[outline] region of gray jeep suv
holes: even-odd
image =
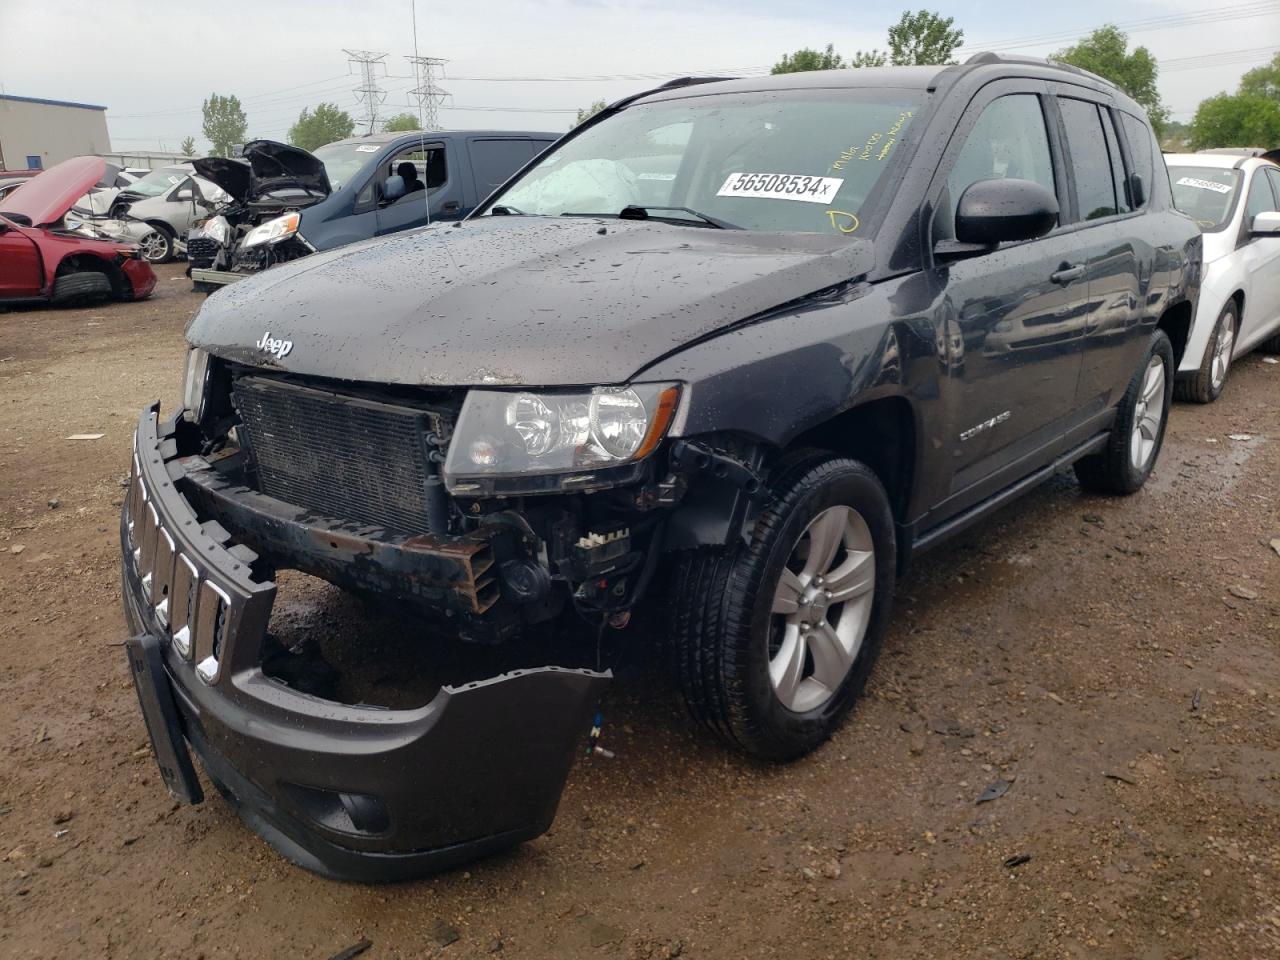
[[[186,800],[200,796],[186,744],[255,827],[296,861],[332,874],[378,879],[422,873],[544,831],[606,675],[592,668],[596,631],[628,629],[632,611],[666,588],[672,613],[665,642],[690,711],[733,746],[779,761],[810,752],[828,737],[862,690],[888,624],[895,579],[907,562],[1069,464],[1087,489],[1125,495],[1142,487],[1160,452],[1175,371],[1197,297],[1202,242],[1196,225],[1173,208],[1168,178],[1144,111],[1110,83],[1073,68],[983,54],[959,66],[832,71],[738,80],[682,80],[614,104],[530,163],[467,219],[347,247],[279,267],[211,297],[190,323],[185,407],[162,421],[155,405],[141,415],[122,537],[131,663],[168,784]],[[322,697],[277,667],[269,630],[276,570],[297,569],[410,610],[464,638],[491,642],[492,675],[447,687],[415,710]],[[580,661],[541,667],[527,627],[576,615],[594,627]]]

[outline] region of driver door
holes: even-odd
[[[381,165],[376,188],[379,193],[377,216],[377,235],[384,235],[424,225],[430,220],[457,218],[463,207],[462,179],[453,154],[444,143],[427,141],[425,148],[417,146],[402,151]],[[398,166],[405,162],[414,162],[418,178],[424,187],[395,199],[383,197],[384,179],[394,174]]]

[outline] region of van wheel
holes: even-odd
[[[790,463],[770,485],[771,501],[755,524],[748,543],[686,555],[677,570],[672,633],[675,672],[690,712],[727,742],[758,758],[781,761],[805,755],[830,737],[861,692],[881,646],[889,616],[896,569],[893,517],[882,483],[866,465],[853,460],[815,454]]]
[[[1142,487],[1152,471],[1162,445],[1172,398],[1174,360],[1171,342],[1164,331],[1158,330],[1151,335],[1147,351],[1122,400],[1105,447],[1102,451],[1076,461],[1074,468],[1081,487],[1091,492],[1123,495],[1132,494]]]
[[[159,240],[153,239],[150,234],[144,240],[143,253],[148,262],[155,264],[167,263],[174,257],[175,241],[174,234],[167,224],[147,221],[148,225],[158,234]]]
[[[1175,382],[1175,396],[1181,400],[1202,403],[1210,403],[1219,397],[1225,385],[1230,366],[1239,327],[1238,309],[1233,298],[1224,306],[1213,331],[1200,367],[1193,378]]]

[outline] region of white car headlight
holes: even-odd
[[[300,214],[295,212],[278,217],[264,223],[254,228],[247,233],[242,243],[242,248],[248,248],[264,244],[275,243],[285,239],[297,233],[300,223]]]
[[[672,384],[638,384],[627,387],[597,387],[589,391],[555,392],[519,392],[472,390],[465,400],[450,444],[444,472],[449,487],[456,488],[468,478],[507,477],[577,473],[633,463],[650,454],[669,429],[679,396],[679,386]]]
[[[208,375],[209,354],[202,349],[193,347],[188,350],[183,389],[183,403],[185,410],[184,416],[189,420],[199,421],[202,415]]]
[[[226,246],[230,238],[231,230],[229,223],[224,216],[219,215],[211,218],[202,224],[199,228],[203,235],[212,239],[222,246]]]

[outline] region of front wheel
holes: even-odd
[[[1082,458],[1075,463],[1075,471],[1082,488],[1092,492],[1122,495],[1132,494],[1144,485],[1154,466],[1161,448],[1167,424],[1173,389],[1174,355],[1169,337],[1160,329],[1150,337],[1147,350],[1120,403],[1106,445],[1101,452]]]
[[[672,632],[677,676],[691,713],[729,743],[759,758],[787,761],[809,752],[830,737],[862,690],[880,648],[889,615],[896,563],[893,519],[886,492],[874,473],[858,461],[817,454],[792,463],[770,484],[771,502],[755,524],[748,543],[685,557],[678,572]]]
[[[1224,306],[1217,321],[1200,367],[1192,378],[1180,381],[1175,386],[1175,394],[1179,399],[1200,403],[1210,403],[1219,397],[1225,385],[1231,362],[1239,326],[1238,310],[1234,300],[1228,300]]]
[[[163,231],[158,229],[153,229],[138,241],[139,250],[143,257],[148,263],[157,264],[164,263],[171,257],[173,246],[171,238]]]

